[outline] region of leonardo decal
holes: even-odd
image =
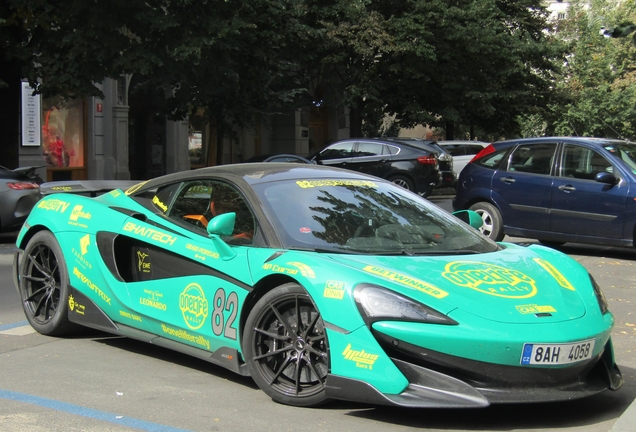
[[[446,297],[449,294],[433,285],[418,279],[413,278],[409,276],[392,271],[370,265],[363,268],[364,271],[377,275],[394,282],[413,288],[439,299]]]
[[[567,279],[550,263],[540,258],[534,258],[534,261],[542,267],[555,278],[559,285],[566,289],[570,290],[575,291],[575,289]]]
[[[487,263],[473,262],[452,262],[447,264],[442,276],[457,285],[468,288],[487,294],[499,297],[508,298],[528,298],[534,296],[537,291],[535,280],[523,273],[519,271]]]
[[[167,305],[160,300],[163,298],[163,293],[147,289],[144,289],[144,293],[148,297],[140,297],[139,302],[142,305],[154,308],[163,311],[167,311]]]
[[[208,306],[208,302],[205,297],[204,292],[200,285],[196,283],[190,283],[179,296],[179,306],[186,324],[191,329],[196,330],[202,327],[208,315],[209,310]]]

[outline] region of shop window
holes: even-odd
[[[83,168],[85,164],[84,159],[84,100],[73,100],[69,101],[61,98],[45,98],[42,102],[42,155],[48,168]]]

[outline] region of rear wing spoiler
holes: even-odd
[[[40,185],[40,192],[43,197],[54,193],[65,193],[78,194],[93,197],[109,192],[115,189],[119,189],[126,190],[135,185],[140,183],[142,180],[75,180],[71,181],[62,181],[46,182]]]

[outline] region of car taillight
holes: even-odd
[[[480,151],[471,159],[469,163],[471,163],[491,153],[495,152],[495,147],[491,144],[489,144],[489,145],[485,147]]]
[[[40,188],[38,184],[33,182],[19,182],[15,183],[7,183],[7,185],[10,189],[17,190],[21,190],[36,189]]]
[[[417,161],[422,164],[435,165],[437,165],[438,162],[436,157],[431,155],[426,155],[428,156],[421,156],[417,158]]]

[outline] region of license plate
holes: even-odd
[[[568,344],[538,344],[524,343],[521,359],[521,365],[562,365],[586,360],[592,357],[595,341],[596,340],[592,339]]]

